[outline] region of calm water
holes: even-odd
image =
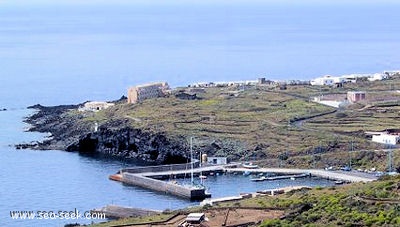
[[[0,130],[1,141],[0,146],[2,170],[0,174],[2,181],[0,199],[0,223],[7,226],[62,226],[67,223],[75,223],[74,221],[62,220],[30,220],[20,221],[12,220],[9,216],[9,211],[27,210],[38,211],[54,211],[63,210],[70,211],[76,208],[82,212],[109,204],[114,204],[160,210],[181,208],[191,205],[197,205],[198,203],[159,193],[154,192],[136,187],[128,186],[108,180],[108,176],[121,168],[134,165],[115,160],[98,159],[61,151],[44,151],[16,150],[8,145],[18,141],[29,141],[41,139],[43,135],[23,132],[25,125],[21,123],[22,117],[30,113],[22,109],[3,112],[0,112],[0,122],[2,126]],[[235,195],[245,192],[297,185],[322,186],[332,185],[334,183],[325,180],[311,179],[307,178],[294,180],[284,180],[269,182],[252,182],[248,176],[236,175],[222,175],[220,176],[210,176],[205,180],[205,184],[214,198]],[[79,223],[91,223],[80,219]],[[182,179],[182,181],[189,181],[189,179]]]
[[[97,0],[80,1],[20,0],[6,0],[0,2],[0,98],[0,106],[30,105],[36,103],[52,105],[100,99],[116,99],[125,94],[128,87],[134,84],[153,81],[166,80],[174,86],[187,84],[198,81],[216,81],[253,79],[262,76],[272,79],[308,79],[326,74],[364,73],[395,69],[400,69],[400,26],[398,26],[400,5],[398,1],[379,0],[352,1],[350,2],[329,0],[325,1],[305,0],[300,2],[271,0],[198,1],[165,0],[143,1],[117,0],[113,1]]]
[[[47,0],[6,0],[0,2],[0,109],[7,108],[7,112],[0,112],[0,178],[0,224],[8,226],[58,226],[69,221],[44,221],[17,222],[9,219],[9,210],[71,210],[75,208],[86,210],[112,203],[130,206],[161,209],[172,209],[191,205],[188,201],[132,187],[128,187],[108,180],[106,176],[129,164],[80,156],[76,154],[57,151],[36,151],[16,150],[9,145],[41,139],[42,135],[23,132],[25,125],[20,122],[29,112],[24,107],[38,103],[48,105],[69,104],[92,100],[104,100],[119,99],[130,85],[151,81],[166,80],[174,86],[183,85],[198,81],[244,80],[264,76],[270,79],[308,79],[325,74],[361,73],[400,69],[400,29],[398,25],[400,4],[395,1],[322,1],[307,0],[294,4],[290,1],[228,1],[182,1],[176,0],[166,1],[90,0],[86,1],[70,0],[51,1]],[[269,188],[266,182],[254,183],[243,177],[222,176],[206,179],[216,197]],[[284,181],[275,183],[284,186]]]
[[[251,181],[251,177],[258,177],[256,176],[245,176],[240,174],[236,175],[232,174],[225,174],[227,175],[212,176],[208,176],[203,182],[204,185],[211,194],[213,198],[217,198],[229,196],[236,196],[242,193],[250,193],[263,190],[273,189],[285,187],[296,186],[309,186],[313,187],[317,186],[321,186],[325,187],[334,185],[334,182],[318,178],[299,178],[295,180],[285,180],[265,181],[257,182]],[[184,185],[189,185],[191,181],[189,178],[185,179],[177,179],[177,182]],[[197,183],[201,183],[196,177],[195,182]]]

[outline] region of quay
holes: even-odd
[[[167,181],[162,181],[161,179],[175,178],[190,174],[196,175],[223,172],[225,166],[219,165],[208,166],[200,167],[199,161],[185,164],[165,165],[131,168],[122,169],[116,174],[110,176],[109,179],[153,190],[186,198],[193,200],[202,200],[211,196],[211,195],[207,193],[205,187],[201,187],[194,185],[183,186],[173,182]],[[231,167],[235,165],[227,165]]]
[[[378,178],[370,174],[364,174],[352,171],[330,171],[318,169],[299,169],[277,168],[247,168],[239,167],[241,163],[234,163],[226,165],[205,165],[201,167],[199,161],[193,163],[169,165],[154,166],[131,168],[122,169],[116,174],[109,176],[110,179],[137,186],[178,196],[194,200],[202,200],[212,196],[207,193],[205,188],[194,185],[185,186],[169,181],[161,181],[167,179],[172,179],[191,175],[195,176],[216,174],[221,173],[232,173],[245,172],[257,174],[262,173],[271,173],[284,174],[284,176],[265,177],[264,180],[273,180],[294,178],[310,176],[314,176],[335,181],[341,181],[350,183],[357,182],[368,182],[376,180]]]
[[[269,177],[265,177],[263,176],[259,178],[254,178],[250,180],[254,181],[268,181],[277,180],[290,179],[294,179],[308,177],[311,175],[308,173],[302,173],[304,174],[289,175],[273,176]]]
[[[204,200],[200,203],[200,206],[209,205],[214,205],[219,203],[228,202],[238,201],[247,198],[252,198],[257,197],[261,195],[268,195],[272,196],[289,192],[295,190],[304,189],[302,188],[309,189],[311,188],[307,186],[292,186],[290,187],[286,187],[267,190],[261,191],[259,191],[255,193],[243,193],[237,196],[232,196],[217,198],[208,198]]]
[[[376,180],[377,178],[376,176],[369,174],[364,174],[352,171],[331,171],[319,169],[300,169],[278,168],[259,168],[255,169],[239,168],[223,168],[228,172],[239,172],[262,173],[268,173],[291,174],[310,174],[311,176],[315,176],[321,178],[335,181],[337,180],[346,182],[350,183],[363,182],[368,182]]]

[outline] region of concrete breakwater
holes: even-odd
[[[163,192],[174,195],[194,200],[201,200],[211,196],[206,193],[205,188],[192,185],[185,186],[177,184],[175,181],[163,181],[159,179],[171,179],[182,177],[187,177],[193,173],[193,175],[209,175],[217,173],[232,173],[249,172],[254,174],[263,173],[271,173],[282,174],[282,176],[269,177],[265,177],[265,180],[275,180],[311,176],[333,180],[338,180],[346,182],[366,182],[375,180],[376,177],[369,175],[361,175],[355,172],[346,172],[330,171],[314,169],[296,169],[274,168],[259,168],[255,169],[239,168],[239,164],[221,165],[208,165],[200,167],[198,162],[193,164],[193,166],[198,168],[191,169],[192,163],[187,164],[171,165],[143,167],[123,169],[118,172],[118,174],[110,176],[111,179],[153,190]]]
[[[184,186],[177,184],[164,181],[158,180],[139,174],[123,173],[122,176],[122,181],[125,183],[134,185],[146,188],[157,191],[164,192],[168,194],[172,194],[181,197],[188,198],[192,200],[201,200],[207,197],[204,187],[188,186]]]
[[[194,161],[196,162],[185,164],[167,165],[143,167],[133,168],[121,169],[117,174],[110,176],[110,179],[120,181],[124,183],[133,185],[157,191],[164,192],[168,194],[172,194],[177,196],[187,198],[193,200],[201,200],[210,196],[210,195],[206,193],[206,188],[193,185],[184,186],[171,182],[159,180],[157,179],[165,179],[166,176],[184,174],[188,174],[192,172],[197,173],[200,171],[222,171],[224,166],[210,166],[199,168],[199,161]],[[192,169],[193,164],[193,170]]]

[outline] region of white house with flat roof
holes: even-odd
[[[228,163],[227,157],[207,157],[207,162],[208,164],[219,165],[224,165]]]
[[[368,81],[377,81],[384,80],[388,78],[388,75],[383,73],[376,73],[372,75],[368,78]]]
[[[400,136],[396,135],[389,134],[385,133],[380,133],[382,134],[378,134],[372,135],[372,141],[375,142],[383,144],[394,145],[395,145],[399,142],[400,138]]]
[[[317,78],[314,79],[310,81],[310,84],[314,86],[331,86],[335,84],[335,81],[336,77],[333,77],[329,75],[325,75],[325,76]]]
[[[86,102],[83,107],[81,107],[77,110],[82,111],[91,111],[95,112],[106,109],[115,105],[114,103],[103,102],[97,101],[92,101],[90,102]]]

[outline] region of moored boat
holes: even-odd
[[[263,176],[259,178],[252,178],[251,181],[257,181],[255,182],[259,181],[263,181],[267,179],[267,178]]]
[[[242,167],[250,169],[253,169],[258,168],[258,165],[254,164],[250,162],[247,162],[243,164],[242,163]]]

